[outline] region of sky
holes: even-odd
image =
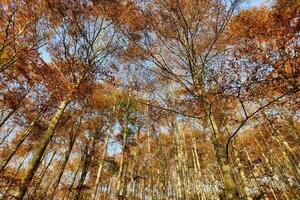
[[[246,0],[242,5],[241,7],[244,8],[254,7],[258,7],[262,5],[269,5],[271,2],[271,0]],[[43,60],[47,63],[51,63],[51,58],[49,54],[46,50],[45,46],[40,49],[39,50],[40,54],[41,53]]]
[[[269,5],[271,2],[271,0],[247,0],[243,3],[242,7],[245,8],[254,7],[258,7],[262,5]]]

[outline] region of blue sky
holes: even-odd
[[[242,8],[257,7],[263,5],[269,5],[271,2],[271,0],[247,0],[242,4]],[[40,49],[39,50],[40,54],[41,53],[43,60],[47,63],[51,63],[51,58],[49,54],[46,50],[45,46]]]
[[[259,6],[263,5],[267,5],[271,3],[271,0],[247,0],[243,3],[242,7],[248,8],[249,7]]]

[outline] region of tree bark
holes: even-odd
[[[49,167],[52,163],[53,159],[55,156],[57,152],[55,151],[52,155],[49,162],[48,163],[45,167],[45,168],[42,172],[39,179],[38,183],[34,186],[34,189],[32,193],[32,196],[36,196],[36,191],[39,189],[41,189],[41,184],[44,177]]]
[[[37,146],[32,159],[30,162],[28,167],[22,179],[20,186],[18,186],[16,190],[13,198],[16,199],[23,199],[28,188],[28,185],[31,181],[34,175],[34,174],[38,167],[40,161],[43,155],[45,150],[54,134],[55,129],[60,119],[63,114],[65,109],[69,103],[71,98],[67,97],[61,102],[59,107],[58,109],[53,116],[47,129],[44,134],[44,136],[41,142]]]
[[[62,200],[64,200],[66,196],[68,197],[70,193],[71,192],[73,187],[75,183],[76,178],[78,173],[79,172],[82,161],[82,158],[80,162],[81,163],[79,163],[75,173],[73,177],[72,181],[66,192],[62,198]]]
[[[26,129],[25,131],[17,142],[11,149],[9,155],[3,159],[0,165],[0,172],[4,169],[13,156],[21,145],[30,134],[36,123],[42,115],[42,111],[30,124]]]
[[[224,191],[225,199],[228,200],[236,200],[240,199],[238,192],[238,187],[233,174],[232,165],[228,162],[226,152],[226,143],[222,142],[222,136],[219,130],[219,128],[215,120],[214,116],[210,113],[210,108],[207,115],[208,119],[208,122],[210,126],[210,129],[212,133],[213,145],[216,152],[217,161],[218,161],[224,181]]]
[[[91,141],[92,142],[91,147],[88,147],[91,145],[86,145],[86,147],[84,151],[85,158],[84,161],[82,171],[77,188],[74,199],[77,200],[79,200],[81,197],[81,195],[85,180],[88,173],[89,168],[91,160],[92,160],[92,156],[94,152],[96,143],[96,139],[93,135]],[[90,148],[90,150],[88,149]]]
[[[65,168],[71,154],[74,144],[76,140],[76,137],[74,137],[70,142],[70,143],[66,152],[63,159],[62,164],[59,170],[58,174],[54,180],[53,186],[52,187],[53,191],[52,191],[50,196],[49,199],[53,199],[55,195],[56,190],[60,182],[62,176],[65,170]]]
[[[109,132],[105,139],[104,149],[102,153],[101,158],[98,169],[97,174],[96,180],[95,183],[95,190],[92,196],[92,199],[95,200],[93,199],[97,198],[97,194],[100,181],[100,180],[102,173],[103,166],[105,157],[106,156],[107,148],[110,137],[110,130]]]
[[[17,169],[16,173],[14,174],[14,178],[17,176],[20,170],[23,165],[23,164],[27,158],[30,154],[31,148],[30,148],[22,160],[20,164]],[[1,199],[6,200],[4,199],[8,199],[8,192],[10,191],[10,187],[14,184],[14,182],[10,182]]]

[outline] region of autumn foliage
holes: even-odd
[[[262,5],[251,6],[240,0],[226,1],[198,0],[1,0],[0,5],[0,199],[28,199],[99,199],[203,200],[300,199],[300,133],[299,108],[300,66],[300,0],[275,0]]]

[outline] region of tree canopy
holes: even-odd
[[[203,200],[300,199],[300,97],[300,0],[274,0],[259,6],[249,6],[241,0],[34,0],[1,0],[0,6],[0,199],[69,199],[168,200]]]

